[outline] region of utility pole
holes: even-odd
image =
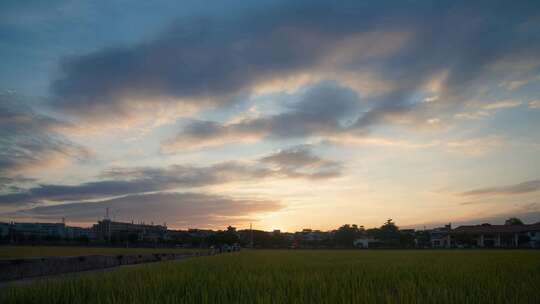
[[[252,248],[253,250],[254,245],[253,240],[253,236],[252,223],[250,223],[250,248]]]
[[[107,207],[106,210],[106,215],[107,231],[107,235],[108,241],[110,244],[111,240],[111,222],[109,218],[109,207]]]

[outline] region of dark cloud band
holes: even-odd
[[[62,74],[51,86],[51,104],[58,110],[93,119],[124,115],[135,103],[151,104],[164,101],[193,106],[225,105],[242,94],[251,93],[258,84],[296,74],[318,70],[326,77],[325,70],[355,75],[366,70],[376,74],[394,87],[377,99],[379,104],[357,122],[359,126],[369,125],[393,115],[410,112],[416,105],[411,101],[435,75],[445,72],[446,76],[440,89],[440,101],[459,104],[476,93],[479,85],[485,84],[481,78],[492,80],[509,72],[505,69],[497,71],[492,68],[500,62],[538,61],[540,42],[536,38],[540,30],[536,21],[538,9],[536,1],[488,1],[416,2],[413,10],[408,2],[362,1],[346,1],[337,3],[324,1],[296,1],[277,4],[272,7],[228,19],[206,18],[191,18],[177,23],[153,40],[126,47],[115,46],[65,60],[61,67]],[[398,31],[409,32],[406,40],[392,53],[384,43],[373,43],[373,39],[361,39],[367,35],[376,39],[382,33]],[[539,73],[537,69],[526,73]]]
[[[280,202],[267,200],[243,199],[235,199],[230,197],[206,194],[190,193],[152,193],[154,194],[134,195],[97,202],[79,202],[50,206],[45,206],[17,211],[6,215],[12,218],[28,218],[46,221],[56,220],[60,218],[66,218],[71,222],[91,224],[104,215],[104,209],[109,208],[115,219],[129,221],[133,220],[160,223],[166,222],[169,226],[180,227],[201,226],[201,224],[209,227],[222,226],[249,220],[261,213],[277,211],[283,207]]]
[[[41,185],[25,190],[20,189],[16,192],[0,194],[0,205],[12,205],[19,206],[46,201],[67,202],[95,199],[101,199],[132,194],[154,192],[177,189],[189,189],[234,182],[250,181],[268,178],[284,178],[325,179],[341,176],[341,164],[315,156],[307,146],[290,150],[285,150],[250,163],[226,162],[204,167],[174,165],[164,168],[115,168],[105,171],[102,175],[103,180],[73,185]]]

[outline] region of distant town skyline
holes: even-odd
[[[90,1],[5,1],[0,4],[1,61],[0,66],[0,221],[66,221],[85,227],[104,217],[106,207],[117,220],[165,223],[172,228],[256,227],[262,230],[296,231],[305,228],[329,230],[346,223],[377,227],[390,217],[402,228],[485,222],[502,223],[508,217],[518,217],[529,223],[540,221],[540,8],[537,1],[308,1],[190,1],[130,2]]]

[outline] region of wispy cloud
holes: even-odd
[[[234,142],[256,141],[266,137],[275,138],[298,138],[338,133],[347,130],[347,125],[343,122],[348,119],[356,119],[360,114],[360,102],[356,93],[349,89],[332,82],[323,82],[309,88],[300,96],[298,101],[288,104],[284,112],[274,115],[260,116],[223,124],[207,121],[194,121],[186,127],[176,137],[163,141],[163,150],[171,152],[180,149],[205,147],[215,145]]]
[[[531,101],[528,103],[528,107],[532,109],[540,109],[540,100],[533,100],[535,101]]]
[[[58,131],[69,126],[68,124],[45,115],[38,114],[23,101],[21,97],[14,93],[0,93],[0,177],[11,177],[18,176],[24,173],[31,173],[44,168],[58,166],[76,160],[88,159],[91,154],[89,149],[73,143],[61,135]]]
[[[525,76],[525,77],[507,81],[500,83],[500,86],[504,87],[509,90],[517,90],[533,82],[540,80],[540,76],[534,75],[528,75],[530,76]]]
[[[483,111],[477,111],[473,112],[468,112],[456,113],[454,116],[454,118],[461,120],[478,120],[483,119],[487,117],[491,116],[491,112]]]
[[[480,156],[492,151],[496,149],[504,146],[505,142],[503,138],[499,136],[492,135],[483,137],[462,139],[456,140],[451,140],[441,144],[447,151],[452,152],[456,152],[462,154],[474,156]]]
[[[483,109],[488,110],[495,110],[500,109],[513,108],[521,105],[522,103],[521,101],[515,100],[503,100],[492,103],[490,103],[482,107]]]
[[[481,188],[471,190],[459,193],[462,196],[480,196],[503,195],[513,195],[529,193],[534,192],[540,190],[540,180],[533,180],[515,184]]]
[[[255,168],[238,163],[230,162],[206,167],[182,166],[173,165],[167,168],[117,168],[106,171],[102,176],[112,178],[74,185],[42,185],[22,191],[0,195],[0,204],[7,205],[22,205],[47,201],[63,202],[93,199],[103,199],[109,197],[182,188],[194,188],[235,181],[247,180],[266,177],[271,173],[267,170]]]
[[[491,116],[497,112],[504,109],[508,109],[517,107],[523,104],[521,101],[508,99],[509,100],[502,100],[490,103],[486,103],[482,106],[478,110],[470,112],[462,112],[454,114],[454,118],[461,120],[478,120],[486,118]]]

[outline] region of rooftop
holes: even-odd
[[[451,232],[455,234],[466,233],[481,233],[485,234],[494,233],[517,233],[527,231],[536,230],[540,230],[540,222],[528,225],[492,225],[488,224],[476,225],[468,225],[460,226],[455,229]]]

